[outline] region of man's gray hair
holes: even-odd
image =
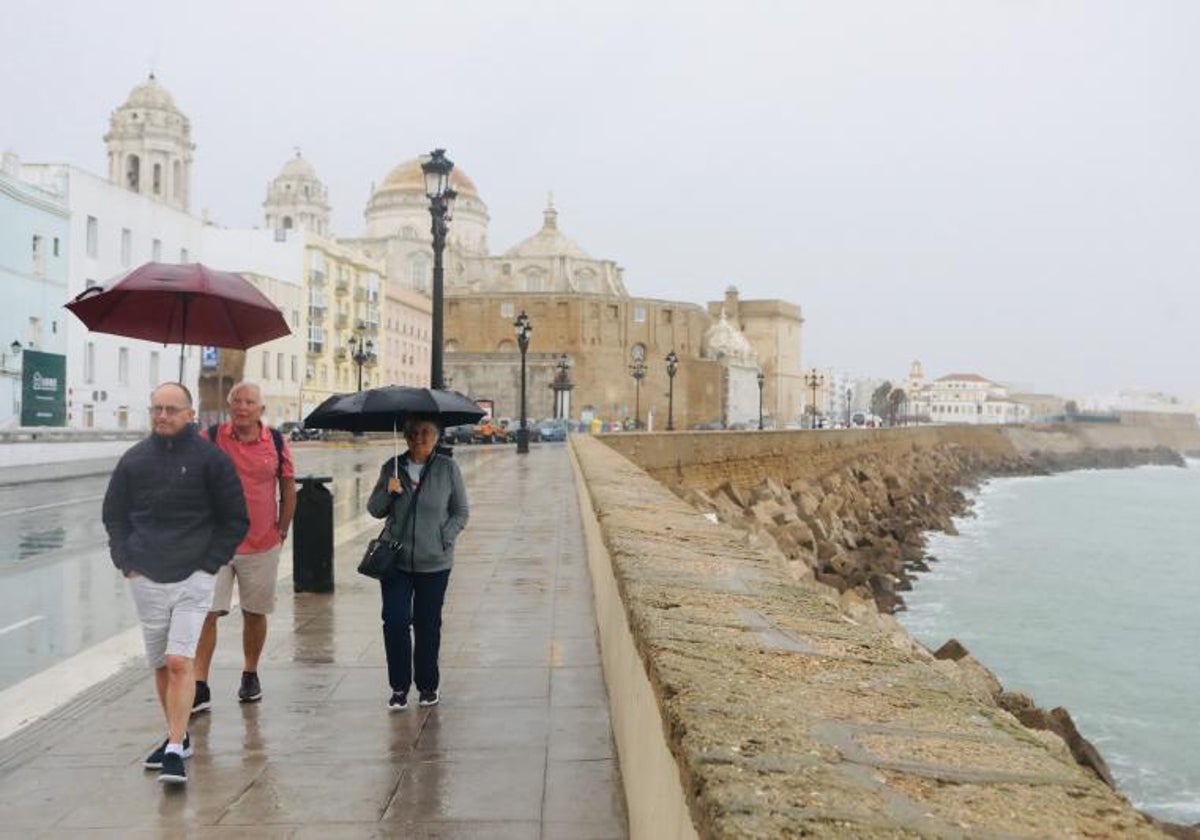
[[[261,387],[255,382],[247,380],[242,380],[232,386],[227,396],[227,403],[231,402],[236,394],[244,390],[253,390],[259,404],[263,404],[263,396]]]

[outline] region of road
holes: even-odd
[[[137,624],[124,581],[111,565],[99,512],[108,479],[107,475],[0,487],[0,691]],[[336,539],[361,523],[365,502],[384,459],[390,454],[386,446],[366,445],[355,447],[303,444],[294,448],[297,474],[333,475]],[[466,472],[479,462],[476,450],[462,448],[455,456]],[[285,548],[283,565],[291,569],[290,545]]]

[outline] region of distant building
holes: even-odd
[[[4,291],[4,305],[0,310],[0,428],[18,426],[20,421],[22,352],[30,350],[59,354],[67,353],[65,319],[71,316],[61,308],[67,297],[68,281],[69,213],[65,198],[57,191],[40,188],[19,179],[20,163],[13,153],[5,153],[0,171],[0,286]]]
[[[1032,415],[1031,406],[1010,397],[1005,387],[977,374],[971,373],[952,373],[926,383],[919,362],[914,362],[907,384],[908,415],[925,422],[980,425],[1028,422]]]

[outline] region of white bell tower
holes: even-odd
[[[192,155],[195,147],[191,139],[190,121],[176,106],[170,94],[159,84],[151,72],[147,81],[134,88],[127,100],[112,113],[108,132],[103,137],[108,153],[109,180],[126,188],[186,212],[189,210]]]

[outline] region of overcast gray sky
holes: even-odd
[[[591,254],[623,265],[631,294],[703,303],[734,283],[745,296],[790,299],[805,310],[804,362],[897,379],[917,357],[931,376],[967,371],[1074,396],[1141,386],[1200,399],[1195,322],[1200,306],[1200,212],[1200,5],[1186,0],[945,2],[712,2],[476,0],[450,3],[170,2],[6,0],[6,49],[0,53],[0,144],[30,161],[63,161],[103,173],[107,118],[152,68],[193,122],[196,206],[230,227],[260,224],[266,185],[298,145],[329,187],[337,234],[359,234],[370,187],[401,161],[440,145],[474,179],[490,209],[492,251],[500,252],[539,228],[547,191],[554,190],[561,228]]]

